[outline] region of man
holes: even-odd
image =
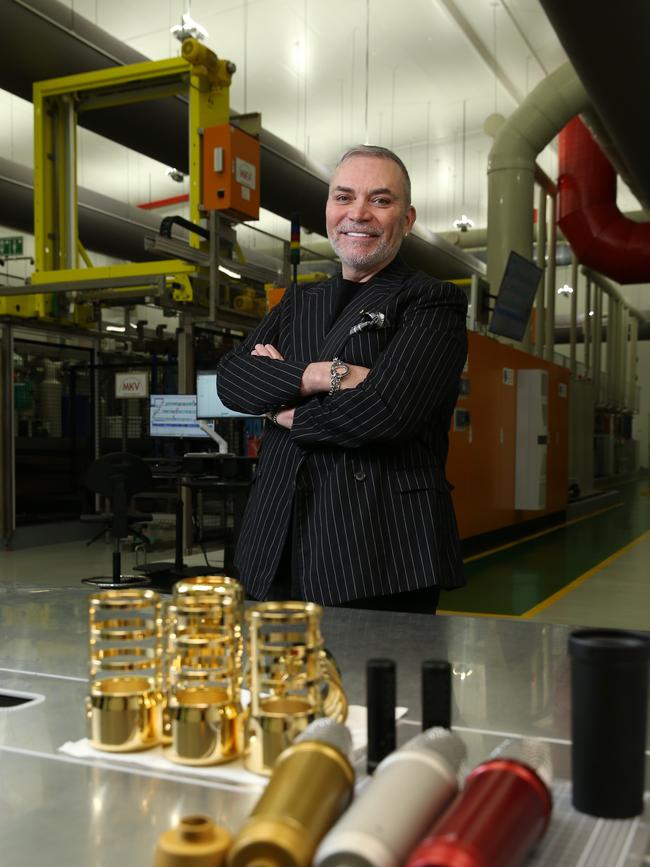
[[[235,560],[242,581],[253,598],[303,598],[323,604],[435,612],[440,588],[453,588],[465,584],[449,484],[445,478],[449,425],[466,356],[466,300],[463,290],[407,267],[397,254],[415,219],[407,170],[397,156],[383,148],[359,146],[346,151],[333,172],[326,209],[327,236],[342,264],[342,275],[310,287],[290,290],[245,342],[222,360],[218,373],[219,395],[225,404],[240,411],[268,415],[272,421],[264,435],[259,464],[244,517]]]

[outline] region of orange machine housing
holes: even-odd
[[[255,220],[259,218],[260,195],[260,144],[258,139],[229,124],[222,124],[204,129],[203,137],[203,205],[206,210],[217,210],[234,220]]]
[[[475,332],[469,332],[468,364],[462,378],[468,380],[469,393],[460,395],[456,409],[469,411],[469,424],[460,429],[452,422],[447,476],[456,487],[453,496],[461,538],[476,536],[564,510],[568,501],[568,404],[569,370]],[[517,372],[522,369],[545,369],[548,373],[548,439],[546,477],[546,508],[538,511],[515,510],[515,488]]]

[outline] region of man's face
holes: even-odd
[[[389,159],[375,156],[353,155],[337,168],[332,178],[326,209],[326,222],[329,241],[342,262],[344,278],[364,282],[391,262],[397,253],[404,237],[415,221],[415,210],[406,199],[404,179],[398,165]]]

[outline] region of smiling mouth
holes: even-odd
[[[363,238],[365,239],[370,238],[379,237],[379,233],[364,232],[346,231],[342,231],[338,234],[341,234],[347,237],[356,238]]]

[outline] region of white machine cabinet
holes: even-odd
[[[541,369],[523,369],[517,371],[517,412],[516,435],[515,500],[515,509],[526,510],[543,510],[546,505],[546,478],[548,435],[548,372]]]

